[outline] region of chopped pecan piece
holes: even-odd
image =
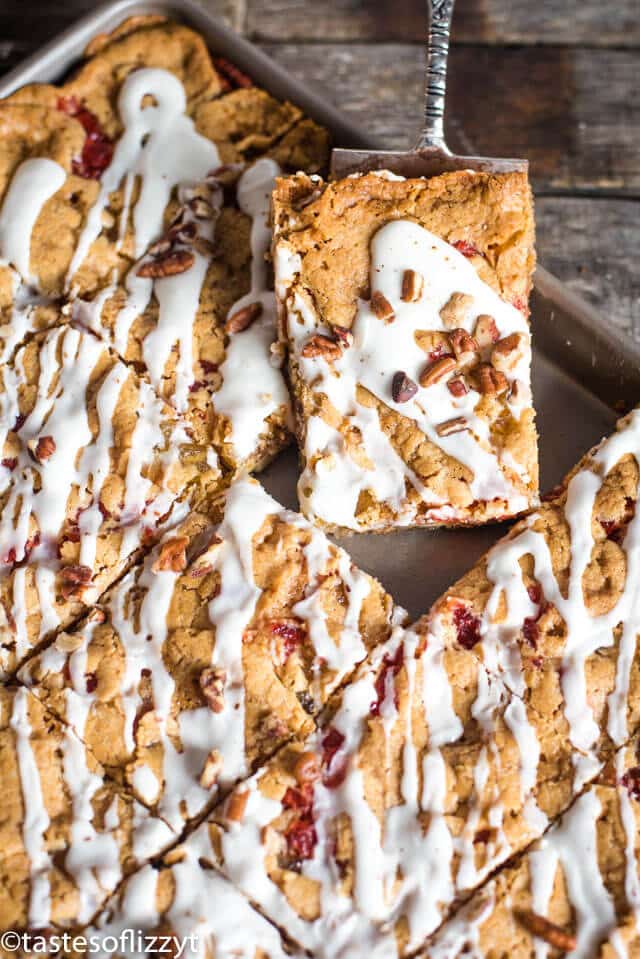
[[[574,951],[577,944],[575,935],[558,926],[546,918],[528,910],[522,910],[515,913],[517,919],[526,930],[534,936],[542,939],[553,947],[565,953]]]
[[[438,383],[447,378],[453,373],[457,365],[454,356],[443,356],[443,357],[427,367],[420,376],[419,381],[421,386],[426,388]]]
[[[301,354],[304,358],[310,358],[321,357],[330,363],[340,359],[342,353],[342,349],[340,345],[328,336],[321,334],[313,334],[303,347]]]
[[[200,777],[200,785],[206,789],[211,789],[217,782],[223,767],[223,760],[222,756],[218,750],[214,749],[208,755],[205,761]]]
[[[462,376],[456,376],[447,381],[447,388],[454,397],[459,398],[467,394],[468,390],[466,385]]]
[[[484,349],[499,341],[500,335],[494,318],[487,314],[481,314],[477,319],[474,330],[474,338],[480,350]]]
[[[450,342],[459,366],[468,366],[476,363],[479,359],[478,345],[473,337],[462,328],[455,328],[450,335]]]
[[[524,354],[525,337],[520,333],[515,332],[499,340],[495,345],[491,354],[491,363],[498,370],[506,374],[512,373]]]
[[[417,392],[418,387],[415,382],[402,371],[397,371],[393,377],[391,391],[394,402],[399,403],[404,403],[411,399]]]
[[[489,395],[497,395],[504,392],[508,389],[508,381],[503,373],[494,369],[490,363],[481,363],[477,369],[479,384],[479,390],[482,394]]]
[[[436,432],[442,437],[469,430],[469,422],[463,417],[457,417],[439,424],[436,428]]]
[[[375,291],[372,295],[370,303],[372,311],[377,318],[382,320],[387,323],[392,322],[395,318],[395,314],[393,308],[387,298],[379,291]]]
[[[218,713],[222,712],[224,708],[224,687],[226,680],[226,670],[216,667],[208,667],[203,670],[199,678],[199,685],[210,708],[213,712]]]
[[[190,269],[193,265],[195,261],[195,256],[191,251],[185,250],[176,250],[165,255],[144,262],[137,270],[137,275],[144,278],[149,278],[156,279],[183,273]]]
[[[36,459],[41,462],[45,461],[56,451],[56,443],[52,436],[48,435],[39,438],[35,444],[34,455]]]
[[[256,302],[247,305],[233,313],[226,321],[225,326],[225,332],[235,334],[243,331],[249,328],[261,315],[263,311],[263,306],[261,302]]]
[[[347,348],[353,344],[354,338],[350,329],[340,326],[334,326],[333,331],[335,338],[342,347]]]
[[[404,270],[402,282],[401,299],[405,302],[415,302],[421,299],[424,287],[424,279],[422,274],[411,269]]]
[[[186,568],[187,563],[186,550],[189,543],[188,537],[184,536],[169,538],[162,546],[159,554],[152,566],[152,572],[169,571],[180,572]]]
[[[319,759],[315,753],[311,752],[305,752],[297,759],[294,769],[294,775],[300,786],[318,780],[321,774],[321,768]]]
[[[209,202],[202,197],[194,197],[188,204],[194,215],[198,219],[211,219],[214,214],[213,208]]]
[[[450,298],[440,311],[440,317],[446,329],[453,329],[462,326],[468,313],[473,305],[475,299],[471,295],[458,292],[454,292]]]
[[[65,599],[80,597],[91,582],[92,575],[92,571],[88,566],[82,565],[71,565],[62,568],[60,571],[61,587],[61,593]]]
[[[244,817],[245,811],[249,796],[249,791],[246,790],[232,793],[225,805],[225,816],[228,821],[235,822],[241,822]]]

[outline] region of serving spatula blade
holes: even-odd
[[[424,128],[416,146],[411,151],[373,151],[335,148],[331,156],[331,178],[338,179],[357,173],[386,170],[403,177],[430,177],[446,172],[465,169],[493,173],[528,171],[528,161],[520,159],[508,159],[455,155],[449,150],[444,137],[444,120],[447,65],[454,0],[427,0],[429,19],[427,43],[425,108]]]

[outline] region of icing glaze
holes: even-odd
[[[303,450],[308,463],[298,485],[299,497],[307,514],[353,530],[361,527],[356,513],[361,493],[371,489],[377,500],[393,509],[395,525],[410,525],[416,519],[416,507],[406,499],[407,483],[430,508],[427,515],[434,521],[453,521],[462,514],[416,476],[381,429],[377,410],[358,400],[358,385],[396,412],[412,419],[429,441],[471,471],[470,493],[473,501],[502,501],[504,513],[525,510],[529,500],[514,486],[514,476],[525,480],[523,469],[512,458],[501,460],[492,447],[486,421],[475,412],[481,396],[474,388],[455,398],[443,381],[418,390],[406,403],[393,400],[392,385],[394,371],[401,370],[417,385],[427,358],[413,335],[419,330],[446,331],[440,312],[455,292],[473,297],[473,305],[461,326],[470,334],[479,314],[493,316],[501,338],[517,332],[522,338],[521,356],[509,376],[521,384],[519,403],[530,406],[529,374],[530,358],[529,333],[525,318],[481,280],[474,268],[460,252],[414,222],[398,220],[381,227],[371,240],[370,295],[382,294],[394,310],[395,320],[387,323],[376,314],[369,301],[359,301],[351,331],[354,340],[331,364],[322,356],[303,355],[311,334],[333,335],[320,325],[309,294],[294,283],[301,264],[284,242],[275,248],[276,288],[285,302],[287,331],[296,367],[304,382],[326,396],[335,411],[358,437],[358,455],[349,449],[343,433],[315,414],[306,423]],[[400,298],[404,271],[412,269],[427,279],[420,299],[411,303]],[[462,416],[470,428],[441,436],[438,426]]]

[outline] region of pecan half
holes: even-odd
[[[456,359],[452,356],[445,356],[428,366],[421,374],[419,380],[421,386],[426,388],[440,382],[444,379],[449,377],[452,372],[457,368]]]
[[[417,384],[402,371],[397,371],[393,377],[391,389],[393,401],[397,403],[404,403],[411,399],[417,392]]]
[[[377,318],[382,320],[387,323],[392,322],[395,318],[395,314],[393,308],[387,298],[380,291],[376,291],[372,294],[370,303],[372,311]]]
[[[216,667],[208,667],[203,670],[199,678],[199,684],[209,707],[213,712],[218,713],[222,712],[224,708],[224,687],[226,680],[226,670]]]
[[[155,279],[184,273],[192,267],[195,261],[195,256],[191,251],[185,250],[176,250],[165,255],[147,261],[140,266],[137,271],[137,275],[144,278],[150,278]]]
[[[234,792],[227,801],[225,807],[225,817],[228,821],[235,822],[241,822],[244,817],[245,811],[249,796],[249,790],[245,790],[238,792]]]
[[[506,377],[502,372],[495,370],[490,363],[483,363],[478,366],[477,371],[480,393],[487,395],[496,395],[505,392],[508,388],[508,382]]]
[[[542,939],[553,947],[565,953],[574,951],[577,944],[575,935],[560,927],[546,918],[528,910],[520,910],[515,913],[516,918],[526,930],[534,936]]]
[[[457,417],[439,424],[436,428],[436,432],[441,436],[448,436],[459,432],[466,431],[470,428],[468,422],[464,417]]]
[[[180,536],[171,538],[164,542],[161,548],[158,556],[152,566],[152,572],[168,571],[180,572],[186,568],[187,563],[186,550],[189,543],[188,537],[184,536]]]
[[[257,302],[249,304],[233,313],[225,322],[225,332],[232,334],[242,332],[249,328],[261,315],[263,311],[263,306],[261,302]]]
[[[80,565],[72,565],[61,568],[60,572],[61,588],[62,596],[66,599],[80,597],[86,589],[91,581],[92,575],[92,571],[88,566]]]
[[[34,455],[37,460],[42,462],[48,459],[56,451],[56,443],[52,436],[48,435],[39,438],[35,446]]]
[[[402,282],[401,299],[405,302],[417,302],[422,296],[424,285],[424,277],[418,272],[411,269],[404,270]]]
[[[310,358],[321,357],[328,362],[333,362],[339,359],[342,354],[342,349],[340,345],[328,336],[321,334],[313,334],[302,349],[301,354],[304,358]]]
[[[208,755],[205,761],[200,777],[200,785],[206,789],[211,789],[217,782],[223,767],[223,760],[222,756],[218,750],[214,749]]]
[[[492,316],[485,314],[481,314],[477,319],[474,331],[474,337],[480,349],[483,349],[496,343],[500,337],[495,320]]]
[[[462,326],[468,313],[473,305],[475,299],[471,295],[458,292],[454,292],[440,311],[440,317],[446,329],[452,329]]]

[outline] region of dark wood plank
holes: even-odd
[[[640,261],[640,231],[637,226],[640,215],[640,201],[565,197],[542,197],[537,199],[536,208],[538,253],[540,262],[576,292],[581,294],[599,309],[604,321],[640,342],[640,280],[637,265]]]
[[[557,47],[528,48],[458,47],[452,50],[448,123],[450,146],[458,152],[529,157],[535,186],[546,191],[603,190],[618,194],[640,195],[640,103],[637,97],[637,56],[630,51],[592,50]],[[394,44],[352,45],[308,44],[266,44],[266,49],[292,73],[323,92],[359,124],[366,126],[385,146],[408,146],[415,139],[421,122],[423,79],[423,52],[418,46]]]
[[[61,4],[52,4],[44,0],[28,0],[28,15],[8,2],[0,3],[0,73],[4,73],[29,54],[33,53],[81,17],[95,10],[97,5],[95,0],[66,0]],[[232,27],[241,30],[244,25],[244,0],[209,0],[204,4]]]
[[[453,35],[458,42],[500,44],[552,44],[631,47],[640,45],[640,19],[636,0],[620,0],[604,3],[593,0],[545,0],[544,4],[536,4],[526,0],[457,0]],[[403,0],[399,3],[383,0],[325,0],[321,4],[307,0],[248,0],[247,28],[250,36],[267,41],[322,39],[328,41],[417,41],[424,35],[425,0]]]

